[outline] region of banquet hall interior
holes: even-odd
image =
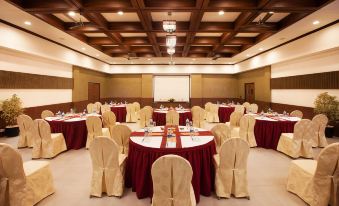
[[[122,205],[127,206],[273,206],[339,206],[339,0],[76,0],[0,0],[0,206],[76,206]]]

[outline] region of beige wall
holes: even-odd
[[[268,66],[262,68],[242,73],[235,75],[237,78],[238,85],[238,89],[239,93],[238,92],[238,97],[244,99],[245,95],[244,96],[245,91],[244,87],[245,83],[254,83],[255,85],[255,100],[260,101],[270,102],[271,100],[270,80],[271,76],[271,70],[270,66]]]
[[[125,75],[112,75],[110,78],[108,88],[110,96],[111,97],[142,97],[142,75],[136,74],[127,74]]]
[[[207,75],[202,75],[202,79],[201,83],[202,91],[201,97],[204,98],[233,98],[237,97],[238,93],[237,84],[237,78],[233,75],[214,75],[211,74]]]
[[[100,83],[100,98],[106,98],[110,97],[110,94],[108,89],[109,87],[109,75],[107,74],[102,73],[90,70],[75,66],[73,66],[73,76],[74,86],[72,94],[72,101],[75,102],[88,100],[88,82],[91,82]]]

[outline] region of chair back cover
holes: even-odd
[[[290,116],[302,118],[303,117],[303,113],[299,110],[295,110],[291,112],[290,115]]]
[[[206,112],[210,112],[210,106],[213,104],[211,102],[207,102],[205,105],[205,110]]]
[[[98,136],[102,136],[102,123],[100,118],[96,116],[88,116],[86,120],[86,125],[88,133],[87,137],[86,148],[90,148],[89,147],[93,139]]]
[[[137,102],[133,102],[134,107],[135,111],[136,112],[140,111],[140,104]]]
[[[251,104],[249,102],[244,102],[242,105],[242,107],[243,105],[246,110],[249,109]]]
[[[249,106],[249,110],[253,113],[258,113],[258,105],[254,103]]]
[[[129,141],[130,135],[131,137],[131,132],[132,132],[128,126],[124,125],[115,125],[112,129],[112,134],[111,132],[112,139],[116,142],[119,147],[119,153],[125,154],[128,155]]]
[[[41,117],[43,119],[45,119],[47,117],[54,117],[54,113],[52,111],[48,110],[44,110],[43,112],[42,110]]]
[[[23,114],[17,117],[17,121],[19,128],[20,131],[18,143],[18,148],[25,147],[31,147],[33,146],[34,132],[34,123],[31,117],[27,115]]]
[[[107,112],[102,113],[102,117],[103,125],[105,128],[110,128],[108,127],[112,126],[116,125],[116,117],[114,113],[115,112],[109,111],[105,111]]]
[[[244,197],[249,196],[248,192],[247,169],[247,162],[249,151],[249,147],[248,143],[244,140],[240,138],[230,138],[223,143],[220,149],[219,156],[220,154],[220,164],[216,174],[216,192],[219,197],[228,197],[232,194],[237,197]]]
[[[235,112],[235,111],[231,113],[230,118],[230,126],[233,127],[239,127],[240,125],[240,120],[243,115],[243,113],[239,112]]]
[[[247,115],[249,114],[242,116],[240,120],[240,125],[239,134],[240,138],[244,139],[249,145],[250,147],[254,147],[257,146],[255,137],[254,132],[254,128],[256,120],[255,119],[253,115]]]
[[[126,122],[132,122],[133,117],[133,113],[135,113],[135,109],[133,104],[127,104],[126,107],[126,113],[127,111],[126,116]]]
[[[104,105],[102,105],[101,108],[101,114],[105,113],[103,112],[111,111],[110,105],[106,104]]]
[[[149,114],[150,112],[152,117],[153,109],[151,106],[145,106],[144,108],[148,110]]]
[[[106,192],[108,196],[113,196],[111,195],[120,196],[123,192],[124,180],[123,175],[119,167],[119,148],[117,144],[111,139],[106,137],[96,137],[92,142],[89,148],[90,156],[91,156],[93,172],[92,171],[91,191],[91,195],[101,197],[102,192]]]
[[[200,108],[202,107],[197,106],[193,106],[191,110],[192,114],[192,118],[193,124],[194,127],[203,128],[204,126],[204,121],[205,113],[204,109]]]
[[[37,121],[38,123],[38,129],[41,139],[42,156],[47,157],[52,157],[53,155],[53,146],[51,134],[51,130],[50,126],[47,121],[41,119]]]
[[[96,102],[94,103],[95,107],[95,111],[96,113],[100,113],[101,108],[102,104],[101,102]]]
[[[224,124],[216,124],[211,130],[212,134],[213,134],[216,145],[217,150],[218,152],[221,146],[224,142],[225,141],[231,137],[231,133],[229,127],[228,127]]]
[[[311,120],[307,119],[303,119],[301,120],[295,124],[294,128],[293,141],[293,147],[294,151],[304,157],[313,157],[312,142],[313,137],[315,133],[315,129]]]
[[[312,120],[313,123],[315,128],[315,133],[312,145],[314,147],[324,147],[328,145],[325,134],[325,129],[327,125],[328,121],[328,119],[326,115],[322,114],[317,114],[319,115],[314,116]]]
[[[32,195],[31,191],[27,191],[30,189],[26,185],[26,176],[24,172],[23,166],[23,162],[20,154],[14,149],[9,145],[4,143],[0,143],[0,206],[32,206],[34,201],[34,197]]]
[[[33,123],[33,144],[32,155],[32,159],[39,158],[42,156],[42,139],[40,135],[39,123],[44,120],[42,119],[35,119]]]
[[[169,110],[166,114],[166,125],[179,125],[179,113],[174,110]]]
[[[243,114],[245,109],[246,108],[242,105],[235,105],[235,110],[233,111],[238,112],[239,112]]]
[[[97,109],[95,104],[91,103],[90,102],[87,106],[87,112],[89,113],[93,113],[98,111],[95,109]]]
[[[193,173],[190,163],[185,159],[179,156],[175,155],[166,155],[157,159],[153,164],[151,169],[151,173],[153,182],[153,191],[152,206],[192,206],[192,201],[190,195],[191,188],[191,184]]]

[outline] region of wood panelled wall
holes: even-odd
[[[24,73],[19,72],[3,71],[1,69],[0,74],[0,88],[3,89],[72,89],[73,87],[73,80],[72,78],[68,78],[51,76],[34,74]]]
[[[335,71],[331,72],[317,73],[310,74],[293,76],[277,78],[272,78],[271,81],[271,89],[339,89],[339,71]]]

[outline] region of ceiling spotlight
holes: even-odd
[[[150,61],[152,59],[149,58],[146,60]]]
[[[267,13],[271,14],[275,14],[274,13],[273,11],[271,11]]]
[[[69,10],[68,15],[73,17],[77,14],[73,11],[70,11]]]
[[[317,19],[316,21],[313,21],[313,25],[316,25],[320,23]]]
[[[124,14],[123,11],[118,11],[117,14],[119,15],[123,15]]]
[[[259,48],[259,51],[263,51],[263,48]]]
[[[194,58],[191,60],[196,61],[196,59]]]
[[[30,21],[25,21],[24,23],[25,25],[29,25],[30,27],[31,23]]]
[[[224,15],[225,12],[222,10],[221,10],[217,13],[220,15]]]
[[[99,57],[99,54],[96,54],[96,57]]]
[[[80,49],[85,50],[87,50],[83,47]]]
[[[248,57],[251,55],[249,54],[245,55]]]
[[[153,60],[152,62],[149,63],[153,64]]]
[[[134,62],[131,62],[131,64],[134,64]]]

